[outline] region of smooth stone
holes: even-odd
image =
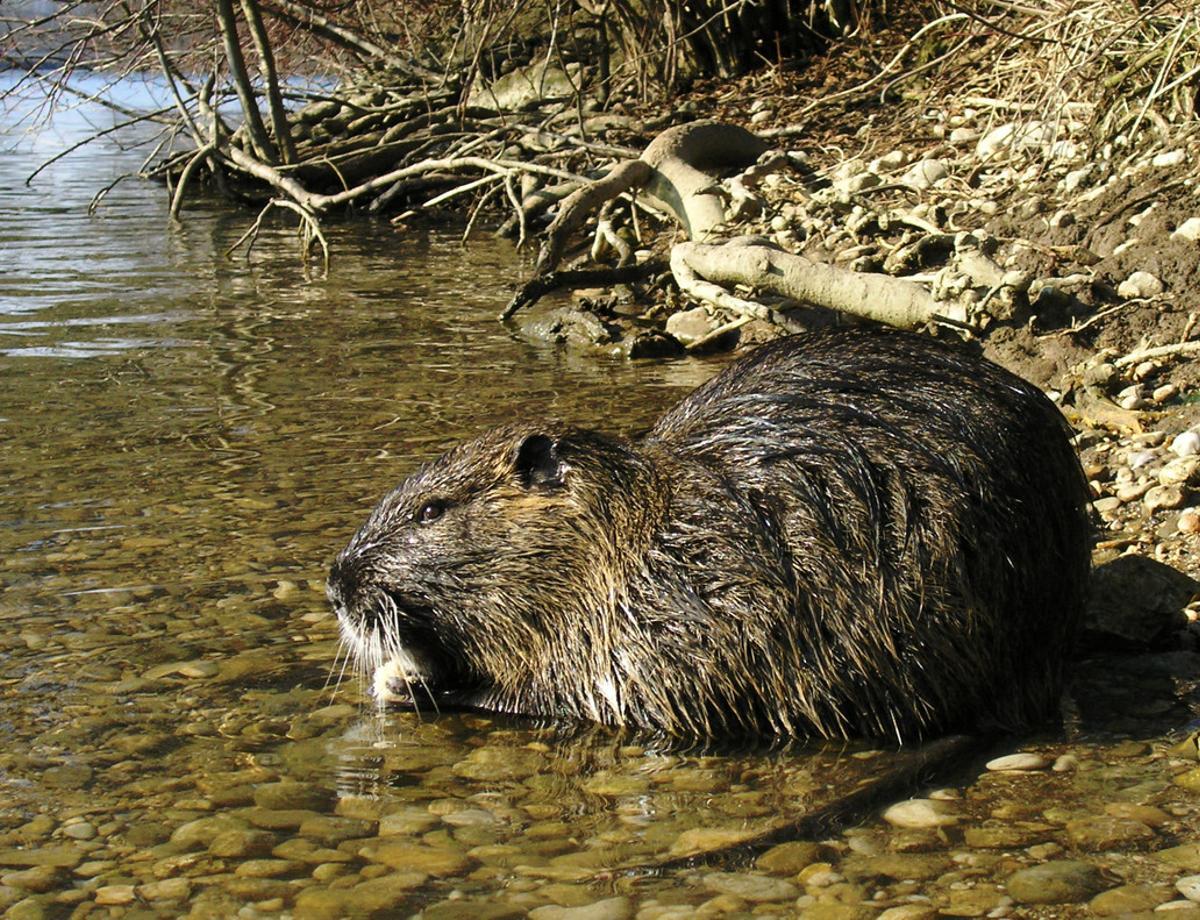
[[[1051,765],[1051,761],[1043,755],[1030,752],[1019,752],[992,759],[986,763],[986,769],[997,772],[1014,771],[1032,771],[1045,769]]]
[[[941,909],[940,914],[952,917],[982,917],[997,909],[1011,904],[1013,899],[1000,891],[986,887],[978,887],[968,889],[950,890],[948,903]]]
[[[1181,222],[1171,236],[1192,241],[1200,241],[1200,217],[1193,217]]]
[[[1176,149],[1154,155],[1151,160],[1151,165],[1158,168],[1167,168],[1182,165],[1187,160],[1187,153],[1181,149]]]
[[[171,842],[181,847],[190,848],[207,847],[219,836],[231,831],[247,831],[245,822],[227,815],[216,815],[196,819],[179,826],[171,835]]]
[[[95,892],[95,900],[97,904],[108,906],[118,906],[130,904],[136,899],[135,885],[110,885],[97,888]]]
[[[940,160],[928,158],[920,160],[911,166],[903,175],[901,182],[911,185],[921,190],[926,190],[949,176],[949,171],[945,163]]]
[[[933,907],[923,904],[907,904],[888,908],[879,914],[876,920],[932,920],[939,915]]]
[[[264,809],[255,807],[241,813],[253,826],[268,830],[297,830],[305,821],[315,817],[323,817],[319,813],[305,809],[294,809],[282,810]]]
[[[225,831],[213,838],[208,845],[208,850],[212,855],[223,858],[243,858],[269,855],[278,841],[274,834],[267,831],[247,829]]]
[[[763,876],[728,872],[718,872],[705,875],[702,881],[706,888],[719,894],[730,895],[751,903],[793,900],[803,892],[790,881]]]
[[[1170,461],[1161,468],[1158,473],[1159,483],[1163,485],[1182,485],[1187,483],[1195,477],[1200,466],[1200,458],[1192,457],[1180,457]]]
[[[1151,488],[1146,492],[1143,498],[1143,503],[1147,510],[1152,513],[1159,510],[1179,508],[1184,502],[1184,494],[1179,485],[1159,485]]]
[[[1068,822],[1066,826],[1067,837],[1071,844],[1080,849],[1094,851],[1132,848],[1155,838],[1154,831],[1141,822],[1128,818],[1105,815],[1080,819]]]
[[[795,875],[808,865],[819,860],[823,848],[817,843],[802,841],[789,841],[775,846],[759,856],[755,863],[756,867],[764,871],[782,875]]]
[[[530,911],[528,915],[531,920],[628,920],[634,916],[634,906],[628,897],[621,896],[600,900],[590,904],[576,907],[566,907],[555,905],[546,905]]]
[[[430,813],[425,808],[411,807],[380,818],[378,825],[378,837],[399,835],[414,836],[422,834],[438,826],[440,822],[438,818]]]
[[[960,819],[957,810],[947,802],[929,799],[911,799],[893,805],[884,811],[882,818],[894,826],[904,828],[927,828],[949,826],[956,824]]]
[[[308,864],[297,860],[263,858],[246,860],[238,864],[234,871],[237,876],[251,878],[274,878],[299,875],[308,871]]]
[[[83,789],[91,783],[94,773],[91,767],[80,764],[53,767],[43,770],[40,777],[43,784],[57,789],[72,790]]]
[[[473,867],[475,861],[460,851],[446,847],[438,847],[400,841],[387,841],[376,845],[365,847],[358,852],[370,861],[390,866],[397,869],[419,872],[441,878],[464,875]]]
[[[0,866],[56,866],[73,869],[83,861],[85,854],[83,850],[74,846],[57,847],[0,849]]]
[[[65,825],[60,832],[66,837],[78,840],[89,840],[94,838],[97,833],[95,826],[90,823],[85,821]]]
[[[684,345],[689,345],[704,338],[719,326],[702,306],[697,308],[677,312],[668,317],[665,328],[667,333],[675,338]],[[784,226],[778,229],[787,229],[787,224],[785,219]]]
[[[1091,898],[1105,887],[1105,882],[1099,870],[1090,863],[1076,860],[1057,860],[1017,871],[1006,882],[1007,891],[1014,900],[1022,904],[1053,904],[1079,902]]]
[[[1160,826],[1170,820],[1170,816],[1164,811],[1158,807],[1124,802],[1114,802],[1105,806],[1105,813],[1114,817],[1131,819],[1152,828]]]
[[[1171,895],[1169,889],[1137,884],[1127,884],[1096,895],[1088,904],[1090,911],[1098,916],[1115,916],[1142,911],[1150,911]]]
[[[1200,874],[1194,875],[1186,876],[1176,881],[1175,886],[1177,891],[1190,901],[1195,902],[1200,902]]]
[[[0,884],[30,892],[43,893],[50,891],[60,886],[65,877],[65,873],[62,867],[47,865],[0,874]]]
[[[744,843],[757,837],[760,831],[750,828],[693,828],[680,833],[671,844],[669,852],[672,857],[697,855]]]
[[[47,907],[42,900],[33,895],[15,903],[5,911],[4,916],[5,920],[43,920],[52,915],[47,912]],[[58,916],[57,912],[54,916]]]
[[[147,901],[168,900],[181,900],[187,898],[191,892],[192,882],[186,878],[170,878],[137,886],[136,892],[139,897]]]
[[[1164,284],[1155,276],[1146,271],[1135,271],[1118,285],[1117,294],[1124,299],[1143,298],[1150,298],[1162,293]]]
[[[516,904],[502,904],[491,902],[469,901],[462,899],[448,899],[423,908],[420,915],[423,920],[519,920],[528,916],[527,907]]]
[[[1189,791],[1196,792],[1200,792],[1200,768],[1193,768],[1175,776],[1172,781],[1176,785]],[[1200,868],[1199,864],[1196,868]]]
[[[936,878],[952,868],[950,857],[938,853],[925,854],[921,853],[885,854],[873,856],[852,856],[847,858],[841,867],[846,877],[856,881],[879,879],[924,881]]]
[[[353,818],[315,816],[307,819],[301,824],[298,831],[301,836],[312,839],[326,845],[333,846],[345,840],[375,836],[376,823]]]
[[[261,808],[284,811],[293,810],[307,810],[321,813],[327,811],[334,803],[333,793],[327,788],[315,784],[290,781],[275,782],[258,785],[254,791],[254,802]]]

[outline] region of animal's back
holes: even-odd
[[[1060,413],[1036,388],[995,365],[922,336],[872,328],[801,335],[767,345],[711,380],[660,419],[646,443],[714,469],[781,530],[797,592],[793,625],[802,635],[806,667],[833,689],[823,704],[818,731],[909,734],[970,724],[1012,727],[1043,719],[1058,701],[1062,657],[1081,617],[1089,564],[1086,485]]]

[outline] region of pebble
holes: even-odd
[[[1190,430],[1177,435],[1170,444],[1169,450],[1177,456],[1183,458],[1200,455],[1200,433]]]
[[[1155,388],[1152,392],[1152,400],[1156,403],[1164,403],[1172,399],[1177,396],[1179,391],[1176,385],[1168,383]]]
[[[315,784],[290,781],[275,782],[258,785],[254,791],[254,802],[261,808],[277,810],[293,810],[300,809],[319,812],[323,812],[333,805],[333,796],[330,790]]]
[[[1153,487],[1147,491],[1143,499],[1143,503],[1147,510],[1152,513],[1159,510],[1178,508],[1183,504],[1184,496],[1182,489],[1176,485],[1161,485]]]
[[[888,908],[877,916],[876,920],[933,920],[938,916],[938,912],[930,905],[913,903]]]
[[[1193,508],[1189,508],[1182,511],[1176,524],[1178,532],[1186,534],[1194,534],[1200,532],[1200,511]]]
[[[756,859],[756,867],[765,871],[783,875],[794,875],[820,858],[822,848],[819,844],[805,841],[790,841],[774,846]]]
[[[716,872],[704,876],[703,883],[706,888],[719,894],[725,894],[753,903],[793,900],[802,893],[796,885],[789,881],[763,876],[726,872]]]
[[[667,319],[665,328],[667,333],[686,346],[704,338],[714,330],[718,325],[703,307],[676,312]]]
[[[1049,220],[1049,227],[1059,229],[1073,226],[1076,222],[1076,218],[1073,212],[1063,209],[1054,213]]]
[[[191,892],[192,882],[186,878],[171,878],[139,885],[136,889],[137,896],[147,901],[166,900],[179,900],[186,899]]]
[[[1066,832],[1069,842],[1078,849],[1093,851],[1110,850],[1118,848],[1134,848],[1156,837],[1154,831],[1139,821],[1127,818],[1105,815],[1083,818],[1068,822],[1066,826]]]
[[[1152,910],[1170,896],[1169,891],[1163,888],[1134,884],[1126,884],[1097,895],[1088,903],[1089,911],[1098,916],[1120,916],[1126,914]]]
[[[1106,886],[1100,871],[1090,863],[1076,860],[1059,860],[1020,870],[1010,876],[1006,884],[1008,892],[1015,901],[1022,904],[1053,904],[1078,902],[1092,897]]]
[[[234,829],[218,834],[209,841],[208,850],[212,855],[223,858],[240,858],[269,855],[277,842],[275,835],[267,831],[248,829]]]
[[[904,174],[901,181],[922,190],[928,189],[949,176],[949,171],[944,162],[936,159],[922,159],[911,166]]]
[[[61,830],[62,834],[67,837],[78,840],[89,840],[94,838],[97,833],[95,826],[88,822],[84,821],[80,821],[75,823],[64,825]]]
[[[97,904],[108,906],[118,906],[130,904],[136,899],[135,885],[110,885],[97,888],[95,892],[95,900]]]
[[[1176,228],[1172,235],[1173,237],[1193,241],[1200,241],[1200,217],[1193,217],[1187,219]]]
[[[1180,148],[1155,155],[1151,161],[1152,166],[1160,168],[1167,168],[1180,165],[1186,161],[1186,152]]]
[[[1128,818],[1139,822],[1149,827],[1158,827],[1170,820],[1168,814],[1161,809],[1153,806],[1122,802],[1114,802],[1105,806],[1106,814],[1121,818]]]
[[[395,813],[383,816],[378,822],[378,836],[382,837],[395,835],[416,836],[431,830],[441,822],[425,808],[409,807]]]
[[[1200,792],[1200,768],[1195,768],[1176,775],[1173,779],[1174,784],[1190,791]]]
[[[38,866],[27,869],[0,874],[0,884],[30,892],[41,893],[48,892],[59,886],[65,874],[61,867],[51,866]]]
[[[448,847],[429,846],[401,841],[386,840],[375,846],[365,847],[360,853],[372,862],[379,863],[398,869],[419,872],[437,877],[448,877],[464,875],[472,868],[475,861],[458,850]]]
[[[999,757],[986,762],[986,768],[991,771],[1033,771],[1045,769],[1051,765],[1051,761],[1043,755],[1029,752],[1021,752]]]
[[[883,814],[883,819],[894,826],[905,828],[925,828],[949,826],[959,822],[959,815],[956,809],[947,802],[928,799],[912,799],[892,805]]]
[[[587,905],[572,907],[548,905],[531,910],[528,915],[533,920],[626,920],[634,916],[634,906],[628,897],[621,896],[597,901]]]
[[[1191,873],[1200,873],[1200,844],[1189,843],[1159,850],[1152,854],[1155,859],[1159,861]]]
[[[672,857],[697,855],[732,846],[736,846],[758,836],[758,831],[750,828],[693,828],[680,833],[672,843],[669,852]]]
[[[1158,472],[1158,479],[1161,485],[1181,485],[1186,483],[1194,477],[1200,468],[1200,458],[1194,457],[1180,457],[1170,461]]]
[[[1078,768],[1079,762],[1078,758],[1071,754],[1064,754],[1057,758],[1051,768],[1055,772],[1073,772]]]
[[[1158,278],[1149,272],[1141,271],[1136,271],[1118,285],[1118,295],[1126,299],[1154,297],[1163,292],[1163,284]]]
[[[1175,886],[1177,891],[1190,901],[1195,902],[1200,902],[1200,875],[1190,875],[1182,878],[1176,881]]]

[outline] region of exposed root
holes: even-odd
[[[720,285],[741,285],[772,293],[786,298],[904,328],[917,328],[943,317],[964,322],[961,308],[939,302],[920,284],[886,275],[854,272],[788,253],[760,241],[733,241],[720,245],[691,242],[676,244],[671,253],[671,267],[680,288],[691,295],[738,314],[768,319],[766,306],[731,295]]]

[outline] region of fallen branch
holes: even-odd
[[[559,271],[537,276],[521,287],[499,316],[499,320],[508,320],[518,311],[537,302],[543,295],[560,288],[618,284],[645,280],[670,268],[666,263],[658,260],[649,260],[638,264],[615,268],[572,270]]]
[[[1141,349],[1114,360],[1114,366],[1121,367],[1135,365],[1144,361],[1163,357],[1200,354],[1200,341],[1186,341],[1178,343]]]
[[[947,314],[949,319],[966,319],[953,313],[962,311],[938,302],[922,285],[885,275],[853,272],[788,253],[763,242],[734,240],[721,245],[692,242],[678,243],[671,252],[671,269],[682,290],[738,314],[765,318],[766,306],[729,295],[721,285],[743,285],[790,299],[904,328],[916,328]]]

